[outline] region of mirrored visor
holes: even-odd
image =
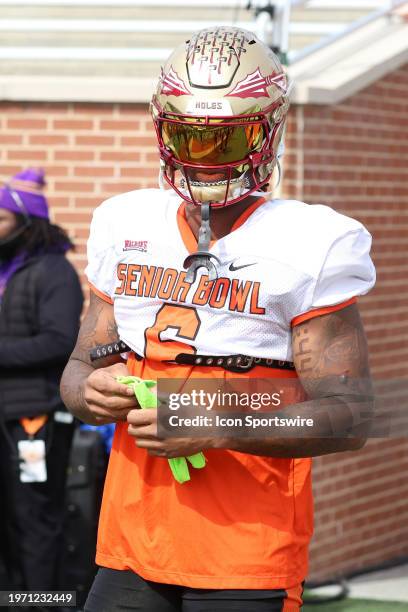
[[[177,160],[191,163],[207,165],[214,165],[237,162],[246,158],[249,153],[261,150],[264,141],[265,131],[262,122],[252,122],[247,125],[229,125],[215,126],[207,125],[203,126],[191,125],[179,122],[172,123],[163,119],[162,126],[162,137],[164,145],[171,151]]]

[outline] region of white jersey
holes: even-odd
[[[96,292],[105,299],[112,301],[120,338],[139,355],[158,360],[173,360],[179,352],[221,356],[239,354],[292,361],[291,326],[305,318],[319,315],[325,307],[340,307],[356,296],[367,293],[375,283],[375,270],[369,255],[372,237],[359,222],[322,205],[311,205],[291,200],[259,201],[248,217],[247,211],[238,227],[212,245],[211,251],[220,261],[217,280],[210,282],[205,269],[199,269],[195,283],[186,283],[183,263],[189,253],[196,249],[193,236],[182,214],[183,205],[179,197],[170,190],[147,189],[134,191],[110,198],[95,210],[88,245],[87,277]]]

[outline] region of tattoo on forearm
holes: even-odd
[[[62,398],[68,408],[71,409],[78,418],[82,418],[81,412],[83,411],[86,404],[84,396],[83,380],[92,371],[91,367],[81,361],[75,359],[68,362],[61,381],[60,389]]]

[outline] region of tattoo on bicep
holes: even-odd
[[[327,318],[326,335],[326,345],[322,355],[324,361],[323,365],[327,367],[333,365],[337,366],[341,362],[351,364],[358,363],[360,359],[359,340],[359,329],[350,322],[337,315],[333,315]]]
[[[358,312],[353,306],[338,313],[334,313],[317,321],[313,319],[294,329],[293,342],[296,368],[305,389],[309,396],[316,397],[339,391],[341,386],[346,392],[355,392],[366,386],[364,380],[369,378],[366,343]]]
[[[119,340],[118,328],[116,322],[114,318],[112,318],[107,321],[107,334],[109,339],[113,342],[115,342]]]
[[[82,323],[76,346],[73,353],[76,358],[82,361],[89,362],[89,351],[100,343],[97,341],[98,329],[98,323],[103,312],[104,305],[95,299],[91,293],[89,309]]]
[[[97,332],[97,327],[98,321],[101,315],[103,310],[103,306],[98,304],[93,307],[88,314],[84,320],[83,325],[81,331],[80,338],[81,346],[85,348],[89,348],[93,347],[95,343],[95,339]]]
[[[312,351],[310,344],[310,338],[309,334],[308,325],[300,327],[294,329],[295,356],[299,365],[300,369],[304,372],[312,371],[312,360],[313,356]]]

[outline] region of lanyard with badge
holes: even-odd
[[[46,446],[44,440],[33,438],[36,434],[46,422],[48,418],[47,414],[32,418],[21,418],[20,422],[28,437],[26,440],[19,440],[17,444],[18,448],[20,475],[20,481],[25,483],[40,482],[46,482],[47,478],[46,459]]]

